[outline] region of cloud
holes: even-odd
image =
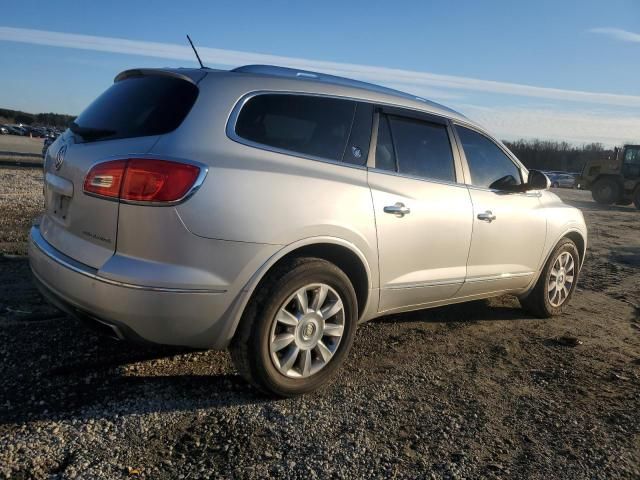
[[[616,28],[603,27],[601,28],[594,28],[589,30],[590,33],[593,33],[605,35],[621,41],[628,42],[640,43],[640,34]]]
[[[499,108],[487,107],[470,104],[461,104],[457,107],[472,119],[482,124],[499,137],[511,140],[521,138],[544,138],[562,140],[579,144],[595,142],[600,142],[608,146],[619,145],[625,143],[637,143],[640,139],[640,118],[630,113],[625,115],[612,111],[582,110],[569,112],[547,107],[521,107],[517,108],[509,107]]]
[[[423,72],[354,64],[331,62],[204,47],[197,47],[205,64],[212,66],[233,67],[246,64],[273,64],[355,78],[385,85],[404,85],[405,90],[419,94],[424,91],[435,93],[434,98],[446,98],[448,94],[439,89],[489,93],[554,100],[628,107],[640,107],[640,96],[626,95],[551,88]],[[190,47],[183,45],[133,40],[8,27],[0,27],[0,40],[58,47],[70,48],[180,60],[193,62],[194,58]]]

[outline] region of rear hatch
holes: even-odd
[[[45,212],[40,225],[42,235],[57,250],[86,265],[99,269],[116,250],[119,204],[117,200],[100,198],[83,193],[84,180],[90,168],[103,161],[147,154],[162,135],[178,128],[194,104],[198,94],[197,83],[206,73],[197,70],[182,72],[159,70],[137,70],[124,72],[117,77],[115,83],[91,104],[75,121],[70,128],[49,148],[45,163]]]

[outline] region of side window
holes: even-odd
[[[263,94],[251,98],[243,107],[238,117],[235,128],[237,136],[267,146],[338,161],[342,159],[354,118],[356,105],[353,101],[312,96],[280,94]]]
[[[375,168],[392,171],[396,171],[396,162],[395,153],[390,131],[389,122],[386,115],[381,115],[379,121],[377,141],[375,155]]]
[[[397,159],[398,172],[404,174],[432,179],[448,181],[455,181],[454,162],[449,138],[446,127],[443,125],[394,116],[388,116]]]
[[[382,115],[380,119],[376,155],[376,167],[389,170],[395,170],[403,174],[429,179],[448,181],[455,181],[454,162],[449,138],[446,127],[443,125],[391,115]]]
[[[625,154],[624,163],[632,165],[640,165],[640,147],[627,147]]]
[[[348,143],[342,159],[346,163],[360,165],[364,165],[367,159],[371,137],[371,133],[373,120],[373,105],[366,103],[359,103],[358,102]]]
[[[492,141],[483,135],[467,128],[457,126],[456,128],[461,141],[470,171],[472,185],[487,188],[507,190],[522,183],[520,171],[510,158]]]

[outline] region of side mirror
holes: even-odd
[[[529,170],[528,181],[525,186],[527,190],[545,190],[550,188],[551,183],[549,179],[545,174],[540,171],[536,170]]]

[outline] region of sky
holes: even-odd
[[[581,0],[520,2],[496,0],[418,1],[254,1],[130,1],[89,2],[57,0],[53,5],[36,2],[11,2],[3,5],[0,20],[0,107],[36,112],[78,114],[111,83],[118,72],[133,67],[197,67],[184,35],[190,33],[207,67],[228,68],[251,63],[268,63],[335,74],[393,87],[444,104],[480,123],[502,139],[535,138],[562,140],[576,144],[600,142],[608,146],[629,142],[640,143],[640,0]]]

